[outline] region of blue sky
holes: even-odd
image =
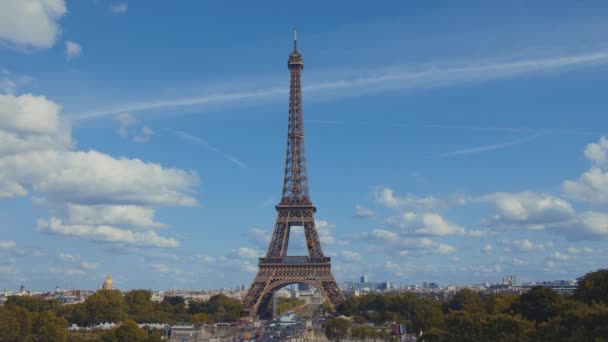
[[[550,2],[490,4],[387,2],[381,7],[362,2],[251,3],[228,4],[198,2],[29,0],[0,3],[0,92],[0,234],[0,288],[13,289],[22,284],[33,289],[60,287],[96,288],[110,271],[118,288],[203,288],[248,285],[255,275],[257,257],[265,252],[276,214],[274,207],[280,196],[285,150],[289,74],[285,63],[292,46],[292,27],[298,26],[298,46],[305,59],[303,82],[309,176],[324,251],[333,258],[334,271],[339,281],[355,280],[364,272],[370,280],[412,284],[433,280],[442,284],[492,282],[512,273],[524,280],[572,279],[605,265],[608,231],[608,125],[606,88],[608,71],[608,8],[602,1],[571,7]],[[293,254],[303,250],[303,241],[295,232]]]

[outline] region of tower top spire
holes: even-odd
[[[294,51],[297,51],[297,29],[298,28],[294,27]]]

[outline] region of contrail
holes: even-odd
[[[604,64],[608,63],[608,52],[600,51],[594,53],[546,58],[522,60],[513,62],[493,63],[482,63],[472,64],[455,67],[432,67],[425,70],[407,71],[397,69],[390,71],[379,71],[371,72],[364,76],[319,82],[307,85],[302,89],[308,93],[322,93],[326,95],[328,91],[379,89],[384,87],[391,88],[425,88],[472,82],[479,82],[496,79],[512,77],[524,74],[544,72],[572,67]],[[127,104],[123,104],[107,109],[96,110],[71,117],[75,121],[97,119],[125,112],[131,113],[159,109],[211,104],[236,103],[264,99],[278,98],[288,92],[288,88],[275,86],[254,90],[227,92],[173,99],[143,101]]]

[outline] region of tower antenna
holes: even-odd
[[[297,50],[297,28],[294,27],[294,50]]]

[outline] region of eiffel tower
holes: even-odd
[[[289,284],[302,283],[307,284],[319,290],[328,300],[334,309],[343,302],[344,298],[331,272],[331,258],[324,255],[315,225],[314,214],[317,210],[310,200],[306,162],[304,138],[304,128],[302,104],[301,76],[303,68],[303,57],[297,49],[297,33],[294,28],[294,48],[289,57],[288,66],[290,73],[290,92],[286,160],[281,201],[276,207],[278,214],[270,243],[265,257],[259,258],[259,271],[242,302],[243,306],[242,316],[252,318],[268,318],[269,314],[268,305],[275,291]],[[290,232],[293,226],[303,227],[309,256],[287,256]]]

